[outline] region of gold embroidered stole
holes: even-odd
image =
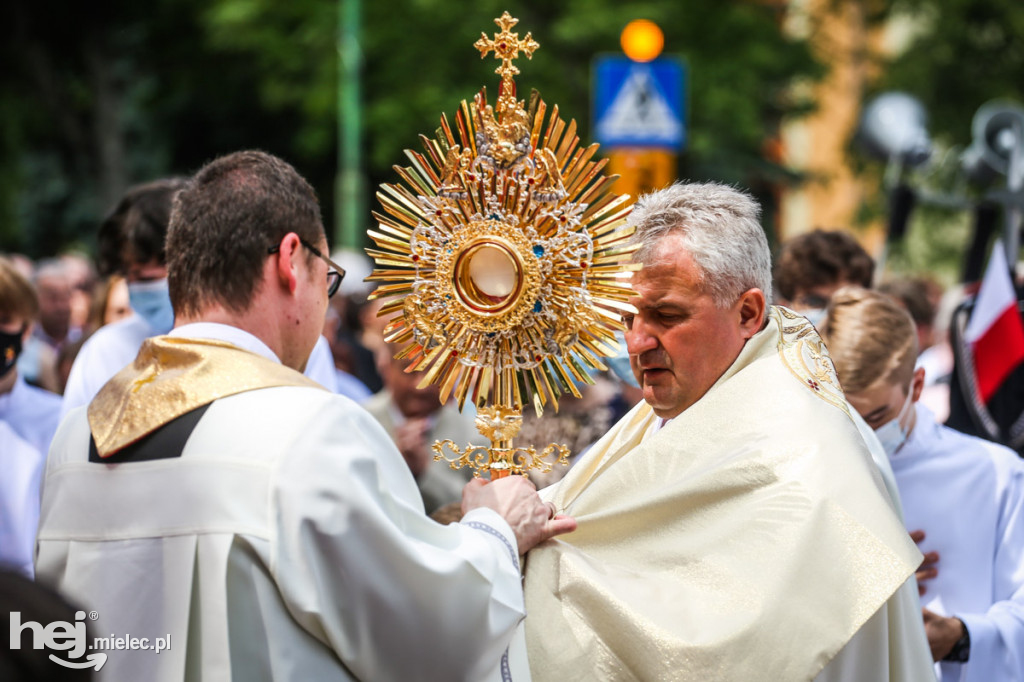
[[[138,440],[178,417],[220,398],[251,390],[279,386],[296,386],[323,387],[293,369],[228,343],[214,340],[162,336],[145,340],[134,362],[114,376],[100,391],[88,407],[88,420],[100,456],[105,457]]]

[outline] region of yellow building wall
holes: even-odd
[[[865,20],[864,3],[856,0],[791,0],[785,29],[796,36],[809,38],[817,56],[828,68],[828,75],[816,85],[795,85],[808,88],[818,107],[814,114],[784,123],[781,133],[781,160],[783,164],[807,174],[809,180],[800,187],[782,190],[778,225],[779,237],[783,241],[816,228],[849,230],[872,255],[879,255],[884,239],[884,226],[881,221],[867,225],[854,225],[855,218],[866,197],[878,191],[877,186],[867,185],[871,181],[856,177],[851,168],[849,142],[857,126],[865,94],[875,73],[871,54],[888,53],[899,48],[904,28],[894,24],[872,29]]]

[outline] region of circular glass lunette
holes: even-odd
[[[457,257],[452,272],[454,288],[461,302],[474,312],[491,315],[500,314],[512,308],[518,301],[522,293],[524,267],[520,256],[514,247],[498,237],[482,237],[465,245]]]

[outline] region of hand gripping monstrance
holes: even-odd
[[[506,12],[496,22],[502,32],[475,42],[483,57],[492,52],[501,62],[497,103],[489,105],[485,88],[456,112],[454,132],[444,114],[434,139],[420,136],[426,154],[407,149],[408,167],[394,167],[403,183],[383,184],[378,195],[384,213],[373,212],[380,230],[367,232],[378,248],[366,250],[377,264],[369,280],[383,282],[370,297],[387,299],[378,314],[391,317],[384,331],[386,341],[403,346],[395,357],[413,360],[407,371],[423,371],[420,388],[439,383],[442,403],[454,396],[461,411],[468,397],[477,407],[477,429],[491,444],[460,446],[450,440],[434,443],[435,460],[446,459],[454,469],[467,466],[496,478],[537,468],[547,473],[555,462],[566,464],[569,448],[551,443],[539,453],[532,447],[513,447],[527,401],[540,413],[549,400],[557,411],[559,395],[580,396],[578,383],[593,383],[587,370],[606,369],[600,358],[616,353],[615,331],[622,329],[621,311],[630,311],[631,229],[626,223],[631,197],[609,192],[616,178],[600,174],[607,160],[593,160],[599,145],[580,148],[574,119],[567,126],[554,107],[545,127],[546,105],[534,91],[527,106],[516,98],[514,61],[522,51],[529,59],[539,46],[528,33],[524,40],[510,30],[518,22]]]

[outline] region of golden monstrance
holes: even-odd
[[[402,182],[382,185],[378,195],[384,213],[373,212],[379,229],[367,231],[378,248],[366,249],[377,265],[369,279],[382,283],[370,297],[386,299],[379,315],[390,317],[384,332],[386,342],[402,345],[395,358],[413,360],[407,371],[423,371],[420,388],[439,383],[442,403],[454,395],[460,411],[468,398],[477,408],[476,427],[491,445],[460,445],[448,440],[434,443],[435,461],[445,459],[453,469],[467,466],[496,478],[533,469],[549,472],[554,463],[567,463],[568,447],[551,443],[538,453],[533,447],[515,447],[512,442],[521,425],[523,405],[531,402],[539,415],[549,400],[557,411],[560,395],[580,396],[577,383],[593,383],[587,370],[606,368],[599,358],[616,354],[615,331],[622,330],[621,311],[630,311],[631,233],[626,223],[631,197],[610,193],[616,177],[601,174],[607,160],[594,160],[598,144],[580,148],[574,119],[567,124],[533,92],[527,105],[517,99],[514,61],[521,52],[529,59],[539,46],[528,32],[523,40],[511,30],[518,21],[506,12],[495,22],[502,31],[474,43],[483,58],[490,52],[501,61],[497,102],[489,104],[485,87],[469,102],[463,100],[452,125],[444,114],[433,139],[420,135],[424,153],[406,149],[407,167],[394,167]]]

